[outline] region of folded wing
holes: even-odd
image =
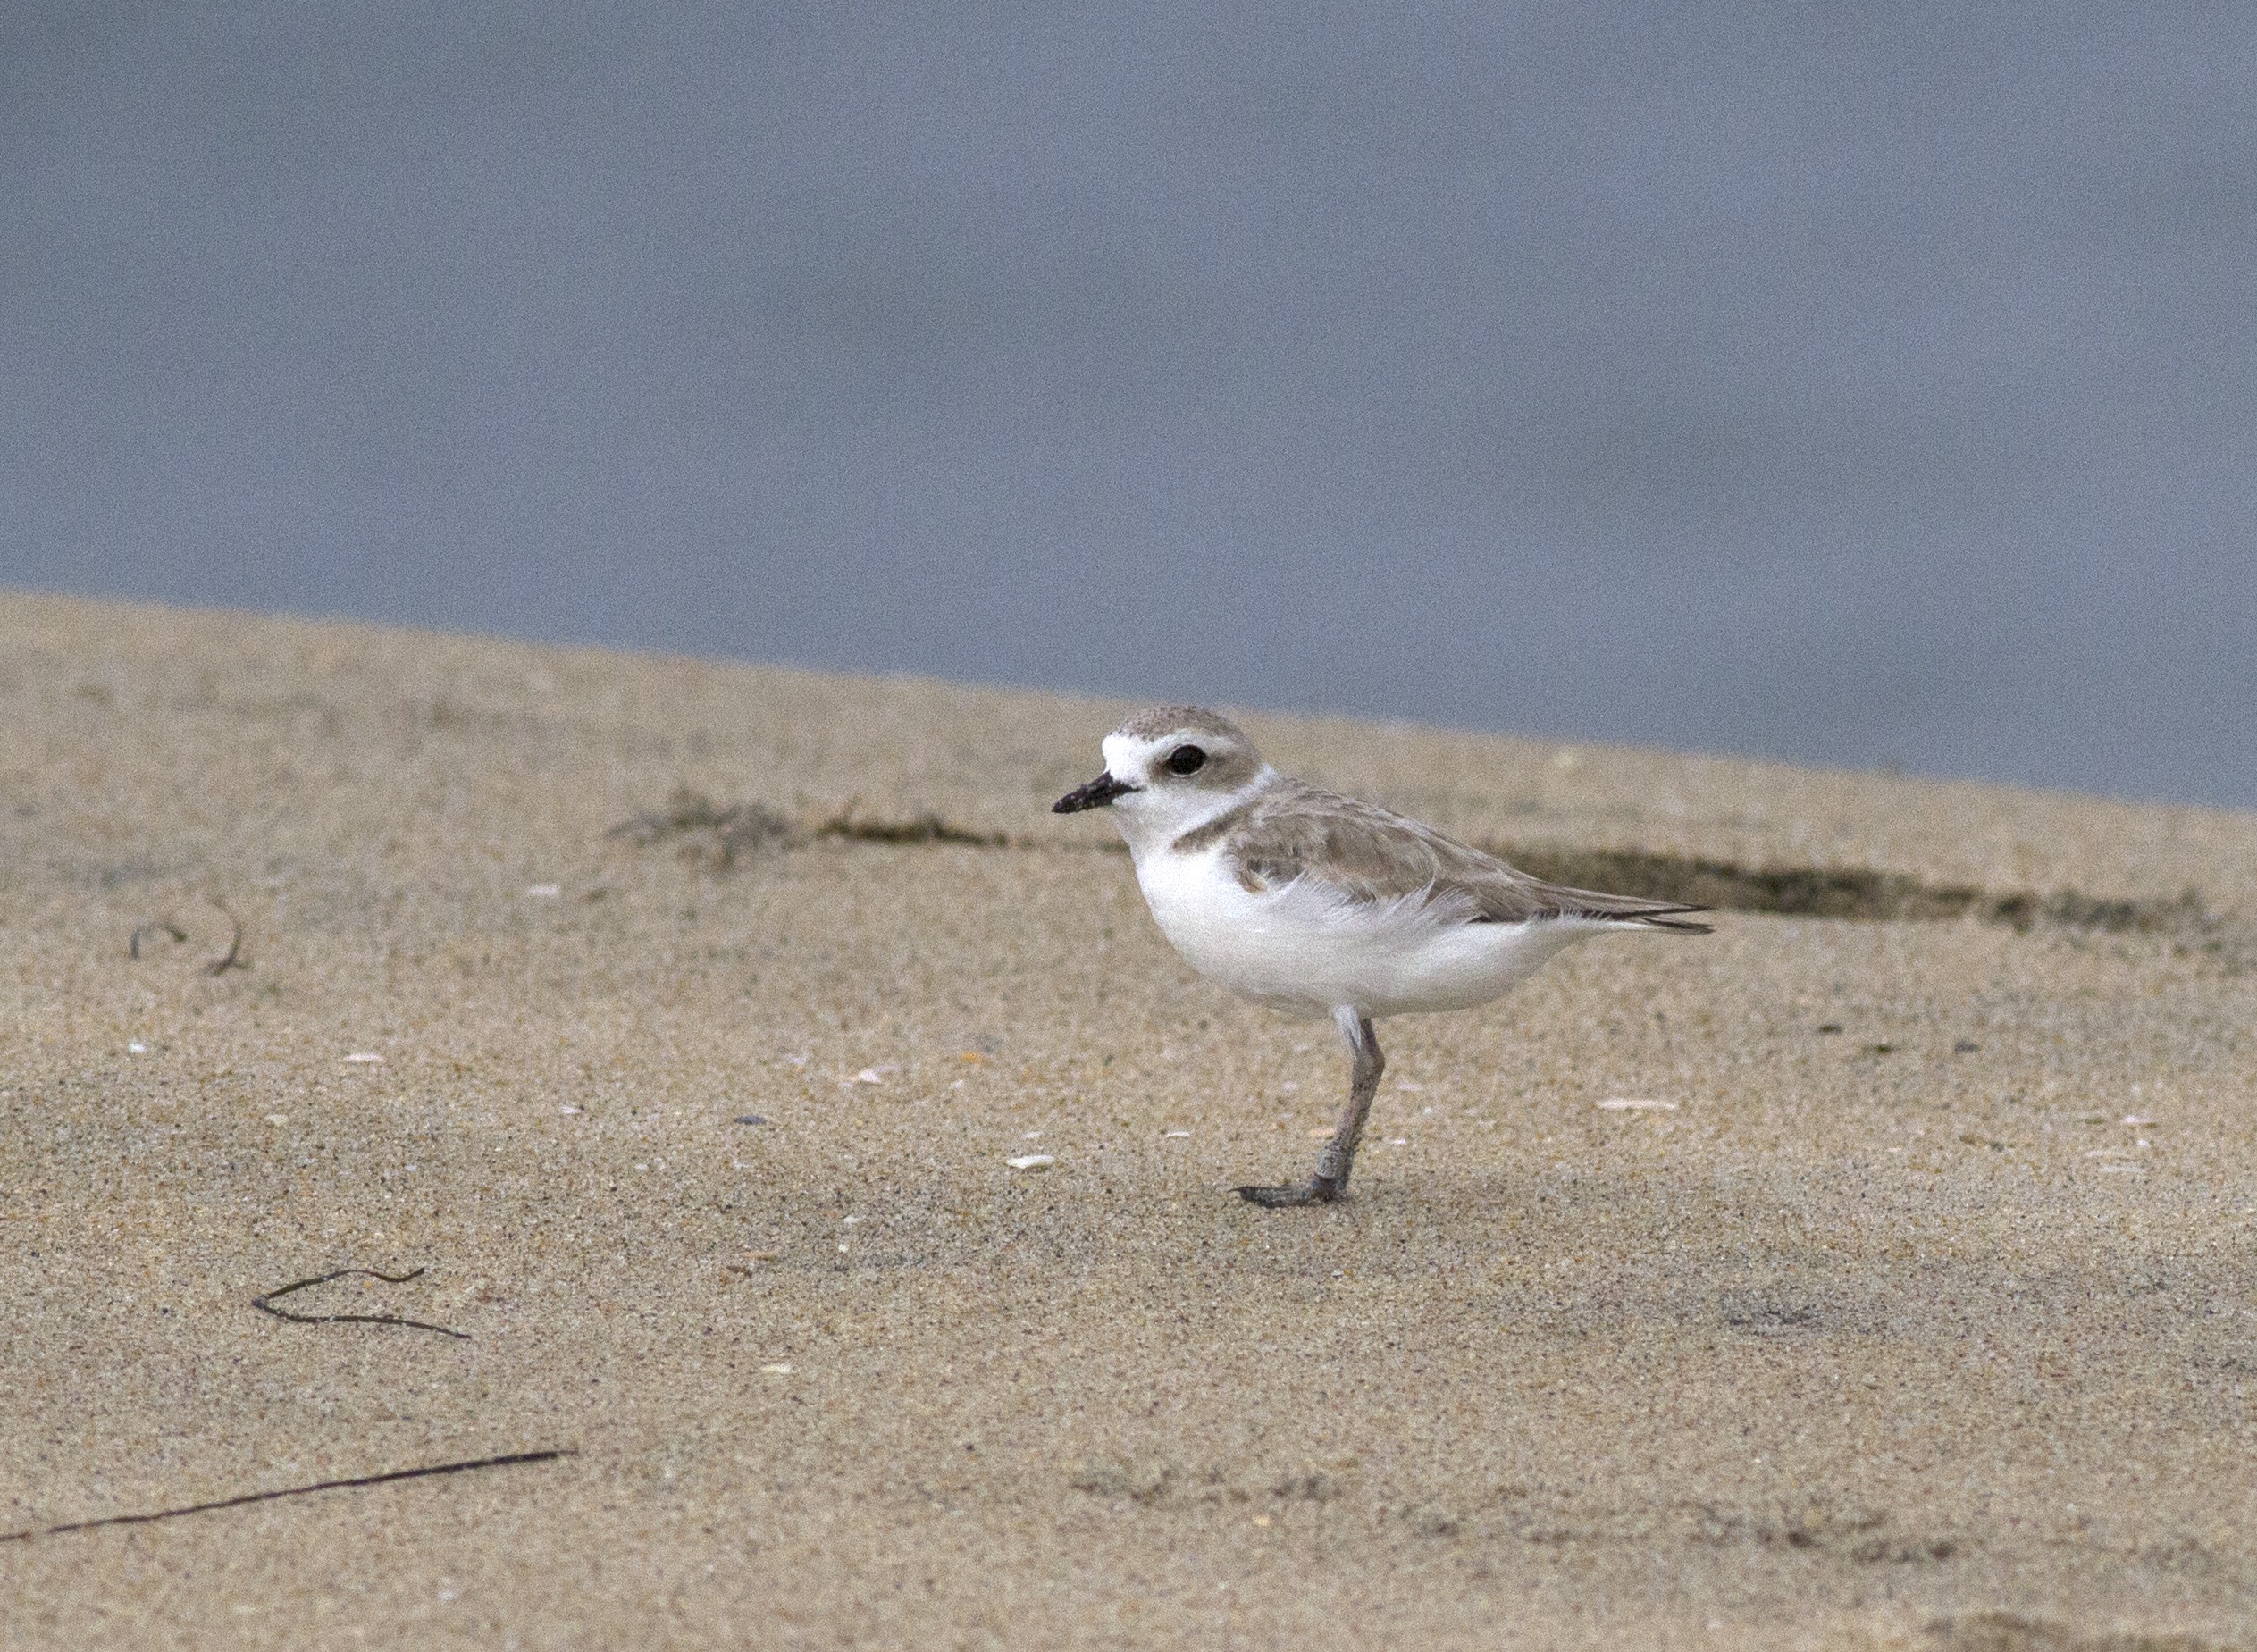
[[[1178,848],[1203,847],[1192,839],[1229,842],[1234,876],[1250,892],[1263,893],[1306,879],[1351,904],[1398,903],[1414,900],[1460,911],[1467,923],[1520,923],[1543,919],[1574,919],[1690,933],[1708,933],[1710,927],[1693,918],[1705,907],[1551,885],[1414,820],[1368,802],[1288,779],[1272,785],[1254,801],[1189,834]]]

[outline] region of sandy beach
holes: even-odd
[[[1304,1172],[1346,1083],[1332,1033],[1234,1001],[1195,977],[1154,930],[1106,821],[1048,814],[1125,708],[1111,702],[14,594],[0,599],[0,1645],[1909,1648],[1954,1652],[2210,1652],[2257,1640],[2257,816],[1343,721],[1246,717],[1280,766],[1388,801],[1555,876],[1597,868],[1724,905],[1713,937],[1591,943],[1486,1010],[1388,1024],[1389,1072],[1349,1202],[1266,1213],[1227,1189]],[[566,1454],[82,1530],[53,1529],[398,1472],[539,1453]]]

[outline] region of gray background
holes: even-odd
[[[0,14],[0,579],[11,583],[1169,698],[1211,698],[2256,805],[2257,13],[2197,6],[961,6],[25,5]]]

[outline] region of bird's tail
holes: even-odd
[[[1689,935],[1713,934],[1713,926],[1698,918],[1712,910],[1705,906],[1574,889],[1555,888],[1549,892],[1556,900],[1560,916],[1629,927]]]

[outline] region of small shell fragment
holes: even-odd
[[[560,885],[554,883],[538,883],[527,886],[524,892],[525,898],[537,899],[558,899],[562,893]]]
[[[1036,1153],[1012,1157],[1006,1160],[1007,1166],[1016,1170],[1042,1170],[1052,1167],[1055,1162],[1054,1156],[1047,1154]]]
[[[1171,1129],[1162,1133],[1162,1139],[1174,1139],[1189,1138],[1192,1133],[1187,1129]]]
[[[374,1065],[384,1063],[385,1058],[382,1053],[372,1052],[354,1052],[347,1054],[341,1058],[343,1062],[348,1064]]]
[[[1600,1101],[1596,1104],[1599,1109],[1609,1111],[1676,1111],[1679,1104],[1674,1101],[1649,1098],[1611,1097]]]
[[[2159,1121],[2154,1118],[2137,1114],[2127,1114],[2120,1120],[2124,1126],[2136,1128],[2152,1126]]]
[[[793,1367],[789,1363],[776,1363],[763,1365],[760,1369],[763,1374],[781,1376],[793,1374]]]

